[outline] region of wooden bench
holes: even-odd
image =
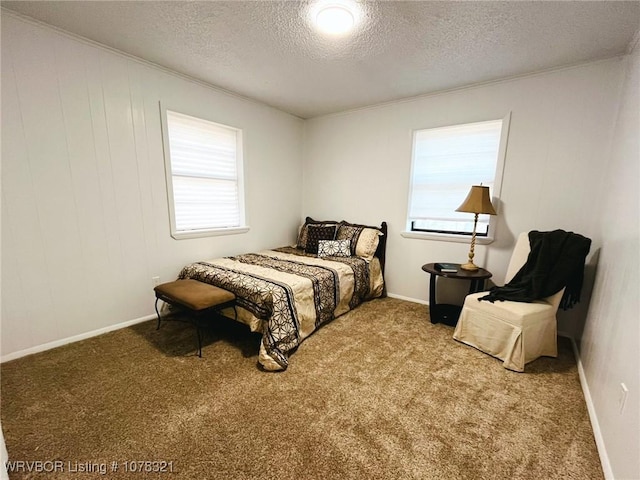
[[[158,307],[158,300],[160,300],[174,306],[178,306],[184,308],[190,315],[191,323],[195,324],[198,342],[198,356],[202,358],[202,350],[200,328],[198,319],[203,313],[219,311],[228,307],[233,307],[237,320],[237,312],[235,308],[235,303],[236,297],[233,293],[218,287],[202,282],[190,279],[185,279],[166,283],[156,286],[154,289],[156,297],[155,308],[158,318],[157,331],[160,327],[162,319]]]

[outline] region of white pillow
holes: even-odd
[[[318,243],[318,257],[321,258],[329,256],[342,257],[347,257],[351,256],[350,245],[350,240],[320,240]]]

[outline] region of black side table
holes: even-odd
[[[422,266],[422,270],[430,274],[429,297],[429,306],[430,320],[432,324],[441,323],[451,326],[455,326],[458,320],[462,307],[457,305],[443,304],[437,304],[436,298],[436,279],[438,276],[461,280],[471,280],[469,294],[478,292],[484,289],[485,280],[493,276],[489,271],[481,268],[475,271],[469,271],[458,268],[457,272],[443,272],[436,268],[434,263],[429,263]]]

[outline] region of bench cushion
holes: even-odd
[[[236,297],[233,293],[212,285],[191,279],[184,279],[162,284],[155,287],[156,297],[167,300],[171,303],[176,303],[195,311],[198,311],[229,303],[234,301]]]

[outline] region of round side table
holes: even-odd
[[[456,272],[443,272],[435,267],[436,263],[429,263],[422,266],[422,270],[430,274],[429,295],[429,306],[430,320],[432,324],[441,323],[451,326],[455,326],[458,320],[462,306],[447,304],[437,304],[436,283],[437,276],[459,280],[470,280],[469,294],[478,292],[484,289],[485,280],[490,278],[493,275],[488,270],[481,268],[475,271],[469,271],[458,268]]]

